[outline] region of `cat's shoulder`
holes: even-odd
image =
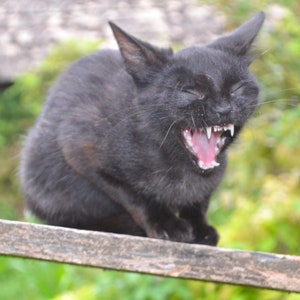
[[[124,68],[123,60],[119,51],[110,49],[102,49],[104,50],[99,50],[91,54],[82,57],[72,63],[66,71],[70,73],[70,72],[74,72],[82,74],[89,73],[101,70],[108,72],[110,72]]]
[[[72,98],[74,94],[91,94],[99,93],[100,90],[106,90],[109,84],[117,81],[126,82],[131,81],[127,78],[130,76],[126,73],[123,60],[119,51],[117,50],[99,50],[91,54],[82,57],[71,63],[57,79],[55,85],[50,90],[47,98],[57,98],[57,94],[70,95],[66,98]]]

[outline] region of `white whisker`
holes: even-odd
[[[169,127],[165,136],[162,141],[160,145],[160,149],[162,147],[168,136],[172,128],[177,121],[176,119],[175,121],[173,121],[171,125]]]
[[[192,123],[193,123],[195,131],[197,129],[193,115],[191,114]]]

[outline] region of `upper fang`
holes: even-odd
[[[211,137],[212,131],[212,127],[208,127],[206,129],[206,133],[209,140]]]
[[[232,137],[234,134],[234,125],[232,124],[231,123],[228,127],[230,131]]]

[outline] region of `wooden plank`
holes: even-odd
[[[130,236],[57,227],[10,221],[0,220],[0,255],[20,257],[74,264],[111,269],[138,272],[173,277],[195,279],[199,280],[242,285],[294,292],[300,292],[300,257],[284,255],[235,250],[206,246],[180,243]]]

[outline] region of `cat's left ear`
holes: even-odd
[[[127,33],[110,21],[109,24],[112,30],[121,52],[122,58],[123,56],[125,66],[128,72],[134,79],[140,83],[144,84],[150,81],[167,63],[170,59],[173,54],[173,50],[169,48],[165,49],[161,49],[151,45],[151,44],[142,41]]]
[[[211,47],[229,51],[234,53],[240,56],[245,56],[249,51],[254,40],[261,28],[265,18],[264,12],[260,12],[230,34],[226,36],[220,38],[208,46]]]

